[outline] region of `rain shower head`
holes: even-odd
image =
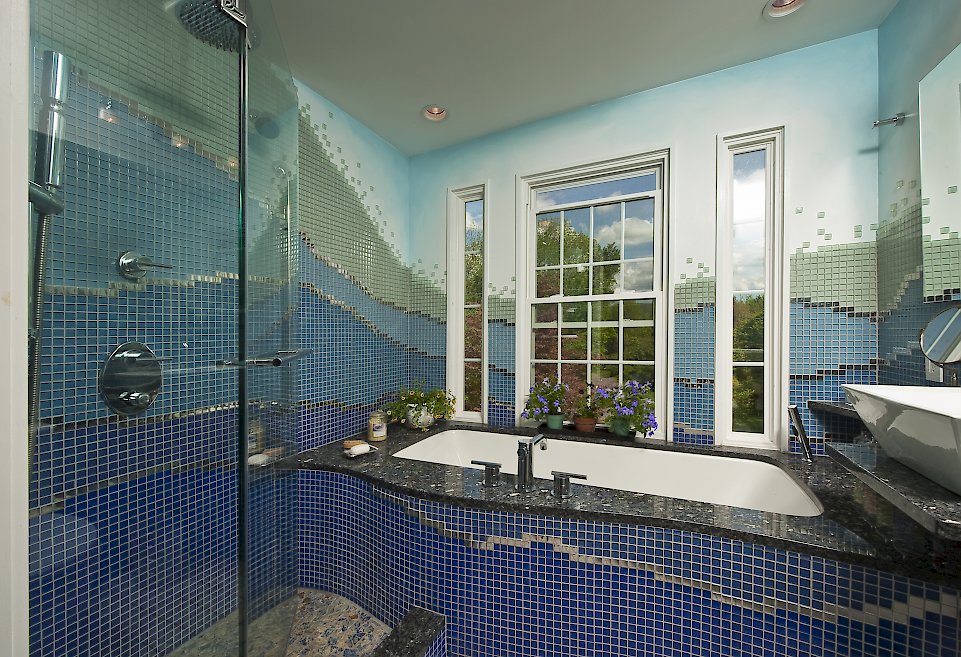
[[[207,44],[228,52],[239,52],[242,38],[241,23],[237,22],[245,15],[238,9],[236,0],[183,0],[175,9],[178,18],[186,30],[192,35]]]

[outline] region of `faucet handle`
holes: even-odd
[[[485,470],[484,487],[496,487],[500,485],[500,470],[503,464],[499,463],[477,460],[472,460],[470,464],[483,466]]]
[[[551,474],[553,478],[553,495],[556,499],[561,500],[567,499],[571,497],[571,479],[587,480],[587,475],[558,471],[552,471]]]

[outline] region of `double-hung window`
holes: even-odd
[[[666,366],[663,209],[661,186],[667,155],[661,160],[646,159],[644,166],[588,177],[574,175],[542,186],[531,185],[528,219],[527,306],[530,331],[525,377],[518,377],[521,386],[532,381],[557,378],[577,392],[592,384],[605,387],[618,386],[630,380],[651,383],[655,389],[656,414],[663,419]]]

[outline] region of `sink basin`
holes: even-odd
[[[888,455],[955,493],[961,495],[961,388],[951,387],[900,386],[882,385],[842,385],[847,397],[862,420]]]

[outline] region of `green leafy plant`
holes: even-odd
[[[627,382],[622,386],[613,390],[611,398],[611,407],[607,415],[608,423],[619,420],[626,421],[631,430],[642,433],[646,437],[652,435],[658,426],[654,411],[653,390],[650,383],[641,384],[637,381],[632,380]]]
[[[551,415],[562,415],[569,386],[558,381],[546,378],[529,389],[529,396],[521,416],[526,419],[541,419]]]
[[[415,382],[410,388],[401,388],[395,400],[386,405],[385,410],[392,421],[406,422],[408,411],[412,407],[418,415],[420,409],[426,409],[429,414],[436,418],[443,419],[450,418],[454,412],[456,398],[449,392],[441,388],[436,388],[428,390],[423,390],[423,384]]]
[[[610,391],[605,388],[588,383],[586,389],[580,390],[578,394],[574,396],[569,405],[572,417],[577,418],[586,418],[597,419],[603,416],[612,406],[612,399]]]

